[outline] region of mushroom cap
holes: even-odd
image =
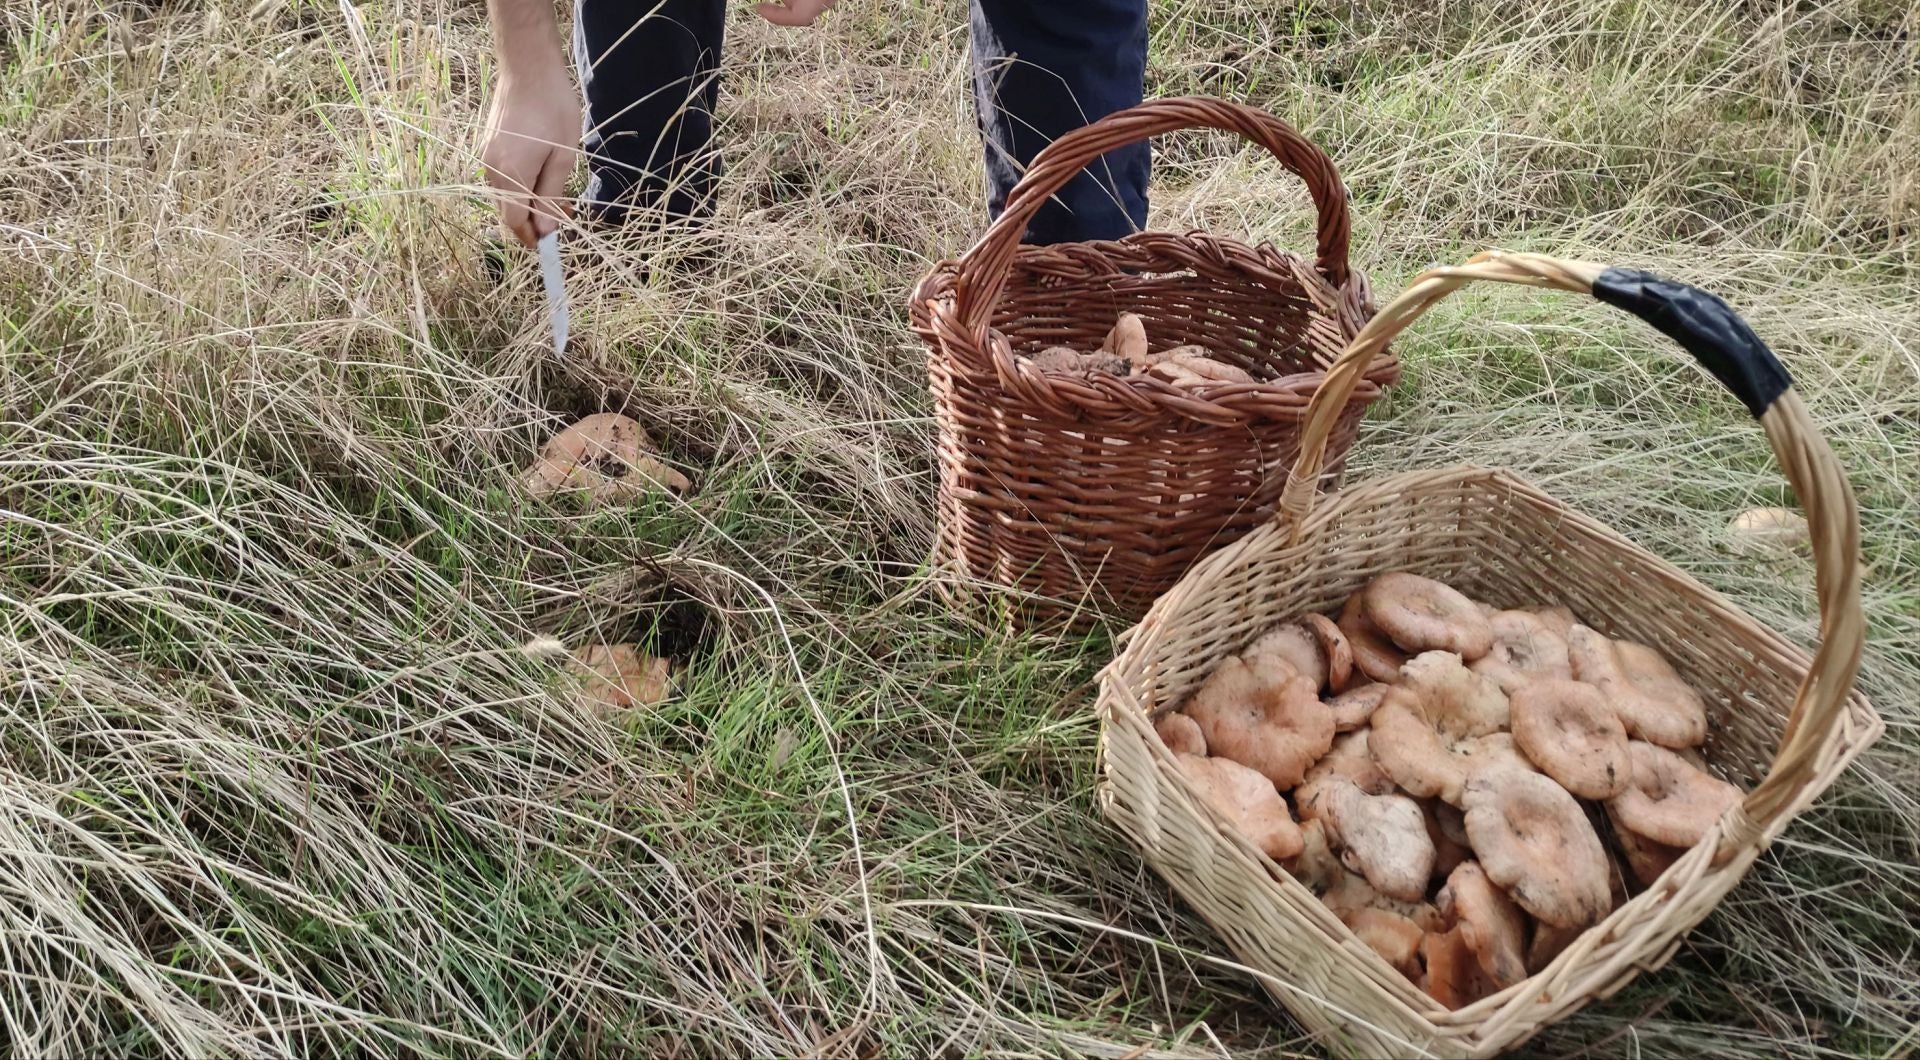
[[[1326,616],[1316,613],[1309,613],[1301,620],[1317,638],[1327,669],[1326,686],[1335,693],[1344,692],[1352,683],[1353,661],[1351,648],[1345,635],[1334,621]]]
[[[1142,319],[1135,313],[1121,313],[1101,346],[1101,351],[1120,356],[1137,368],[1144,369],[1150,365],[1147,336]]]
[[[1397,679],[1401,665],[1407,661],[1407,656],[1365,616],[1363,594],[1354,594],[1343,608],[1336,624],[1348,642],[1354,667],[1372,681],[1391,683]]]
[[[1423,799],[1421,804],[1429,837],[1435,847],[1434,879],[1439,880],[1449,876],[1460,864],[1472,858],[1472,852],[1465,839],[1464,824],[1457,809],[1438,799]],[[1442,813],[1451,815],[1451,820],[1442,820]]]
[[[1327,703],[1333,715],[1336,731],[1344,733],[1364,728],[1392,686],[1384,683],[1371,682],[1346,689]]]
[[[632,644],[590,645],[575,651],[564,667],[580,681],[585,698],[600,713],[611,714],[640,705],[651,705],[663,701],[667,696],[672,675],[672,660],[646,655]]]
[[[1534,681],[1514,692],[1510,699],[1512,735],[1520,750],[1547,774],[1577,797],[1597,800],[1611,798],[1625,789],[1633,773],[1624,725],[1597,688],[1579,681],[1550,679]]]
[[[1488,619],[1493,635],[1492,647],[1487,654],[1471,664],[1473,670],[1492,679],[1509,695],[1533,681],[1543,679],[1571,679],[1572,673],[1565,639],[1535,613],[1521,610],[1498,611]]]
[[[1328,677],[1328,665],[1316,636],[1301,622],[1289,622],[1270,629],[1241,652],[1242,657],[1251,660],[1262,657],[1276,657],[1287,664],[1296,672],[1313,680],[1316,691],[1325,685]]]
[[[1385,795],[1395,791],[1394,782],[1380,768],[1372,756],[1369,731],[1362,729],[1336,737],[1330,750],[1310,767],[1293,793],[1302,820],[1316,819],[1321,815],[1321,802],[1332,778],[1339,777],[1351,782],[1368,795]]]
[[[1697,746],[1704,741],[1708,727],[1704,704],[1699,694],[1678,677],[1666,660],[1651,648],[1632,642],[1612,640],[1586,626],[1576,626],[1567,637],[1574,678],[1597,687],[1620,717],[1631,737],[1673,748]]]
[[[1296,857],[1303,851],[1304,837],[1273,784],[1257,772],[1230,760],[1181,754],[1177,760],[1199,796],[1214,807],[1249,842],[1274,860]]]
[[[1506,698],[1491,681],[1461,666],[1457,655],[1426,653],[1403,666],[1402,683],[1391,688],[1372,716],[1369,746],[1380,767],[1394,781],[1416,797],[1438,797],[1458,806],[1467,781],[1478,771],[1510,767],[1532,768],[1501,729],[1509,717]]]
[[[1370,795],[1343,777],[1333,777],[1328,779],[1321,803],[1322,817],[1347,866],[1362,873],[1373,887],[1386,896],[1406,901],[1417,901],[1425,896],[1436,852],[1426,831],[1424,815],[1416,802],[1400,795]]]
[[[1431,651],[1415,656],[1402,667],[1400,685],[1419,695],[1424,715],[1447,735],[1457,738],[1485,735],[1507,728],[1509,721],[1509,700],[1494,681],[1470,670],[1458,655],[1442,651]]]
[[[1447,1009],[1459,1009],[1494,992],[1493,984],[1487,979],[1471,946],[1467,943],[1463,927],[1457,926],[1446,932],[1430,932],[1422,941],[1421,952],[1426,972],[1424,990]]]
[[[1392,968],[1411,979],[1420,972],[1419,950],[1426,933],[1409,918],[1388,910],[1368,907],[1354,911],[1344,922],[1362,942],[1381,956]]]
[[[525,477],[524,486],[533,496],[540,497],[581,489],[595,502],[624,499],[664,488],[683,492],[692,486],[685,476],[661,463],[648,452],[653,444],[637,420],[615,413],[599,413],[585,417],[550,439]]]
[[[1360,874],[1341,866],[1321,895],[1322,903],[1342,921],[1347,921],[1359,910],[1369,908],[1383,909],[1409,919],[1425,931],[1439,931],[1445,927],[1445,921],[1434,906],[1423,898],[1415,901],[1397,900],[1379,892]]]
[[[1454,653],[1469,661],[1484,656],[1491,648],[1493,636],[1489,620],[1469,598],[1441,582],[1405,572],[1393,572],[1376,577],[1362,592],[1365,616],[1400,647],[1412,653],[1437,650]]]
[[[1531,613],[1564,641],[1578,621],[1573,612],[1567,606],[1555,606],[1531,610]]]
[[[1442,914],[1464,929],[1463,938],[1475,954],[1482,970],[1497,987],[1509,986],[1526,978],[1525,946],[1526,922],[1523,912],[1505,892],[1496,887],[1477,861],[1467,860],[1454,869],[1437,898],[1437,904]]]
[[[1576,799],[1563,788],[1543,775],[1517,770],[1502,770],[1479,774],[1468,783],[1464,796],[1466,826],[1472,846],[1486,875],[1526,911],[1542,921],[1564,928],[1597,922],[1610,908],[1607,861],[1600,840]]]
[[[1631,764],[1631,780],[1625,789],[1607,802],[1617,824],[1638,836],[1672,847],[1687,849],[1697,844],[1728,810],[1739,803],[1743,795],[1737,787],[1695,768],[1673,751],[1642,741],[1632,741],[1628,748]]]
[[[1628,870],[1642,887],[1650,886],[1685,853],[1685,849],[1661,844],[1636,834],[1621,824],[1616,813],[1608,806],[1608,817],[1613,826],[1612,832]]]
[[[1285,861],[1285,869],[1304,885],[1318,893],[1326,892],[1349,873],[1333,850],[1327,837],[1324,822],[1318,819],[1302,819],[1299,823],[1302,840],[1302,851]]]
[[[1177,754],[1183,753],[1198,756],[1206,756],[1207,748],[1205,738],[1197,722],[1187,715],[1170,711],[1155,722],[1155,731],[1168,749]]]
[[[1188,701],[1184,711],[1198,723],[1211,753],[1254,768],[1282,788],[1289,789],[1300,783],[1306,769],[1329,749],[1334,735],[1332,713],[1319,699],[1315,683],[1269,655],[1248,659],[1236,655],[1223,661]]]

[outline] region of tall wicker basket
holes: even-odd
[[[1289,489],[1277,520],[1206,559],[1154,606],[1101,677],[1100,801],[1105,812],[1281,1002],[1334,1054],[1366,1056],[1492,1057],[1525,1041],[1546,1025],[1665,965],[1687,933],[1740,881],[1758,855],[1884,728],[1868,702],[1852,690],[1863,641],[1857,511],[1846,479],[1777,361],[1724,303],[1692,288],[1637,273],[1526,255],[1486,254],[1461,267],[1432,270],[1379,313],[1348,349],[1314,399],[1294,483],[1312,482],[1347,394],[1374,353],[1431,304],[1471,280],[1493,280],[1589,293],[1639,314],[1680,341],[1744,400],[1759,420],[1810,521],[1820,612],[1820,643],[1811,656],[1676,568],[1506,471],[1471,468],[1400,473],[1316,501],[1311,490]],[[1713,771],[1749,792],[1694,849],[1531,978],[1460,1010],[1444,1009],[1388,966],[1301,884],[1202,807],[1149,720],[1179,704],[1219,661],[1276,621],[1338,605],[1373,576],[1405,569],[1447,581],[1500,607],[1562,603],[1604,633],[1665,646],[1676,667],[1708,699],[1712,734],[1703,753]]]
[[[1202,554],[1236,539],[1271,517],[1295,458],[1307,405],[1334,359],[1372,312],[1367,283],[1349,267],[1347,195],[1327,155],[1279,119],[1255,109],[1207,97],[1145,102],[1074,131],[1041,151],[982,240],[960,258],[937,266],[918,284],[909,301],[913,326],[926,342],[938,425],[940,562],[962,580],[1012,588],[1028,598],[1015,621],[1089,607],[1135,619]],[[1204,234],[1141,233],[1116,241],[1033,247],[1019,244],[1032,215],[1078,171],[1118,146],[1190,126],[1235,132],[1266,148],[1306,183],[1318,213],[1317,259]],[[1246,368],[1258,382],[1189,388],[1142,376],[1048,374],[1016,356],[1059,344],[1092,351],[1127,311],[1141,315],[1154,348],[1203,344],[1214,358]],[[1334,416],[1320,480],[1336,482],[1364,410],[1399,374],[1389,355],[1372,362]]]

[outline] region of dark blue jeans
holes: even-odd
[[[587,109],[583,147],[589,156],[590,176],[584,205],[589,216],[617,223],[640,211],[669,219],[702,217],[711,206],[718,166],[711,138],[726,6],[724,0],[576,0],[575,53]],[[1146,0],[972,0],[971,20],[974,95],[985,150],[988,206],[995,217],[1025,166],[1044,145],[1067,131],[1141,101],[1146,49]],[[1078,176],[1038,213],[1025,234],[1031,243],[1117,238],[1145,226],[1150,149],[1144,143],[1114,150]]]

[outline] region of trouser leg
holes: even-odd
[[[583,149],[589,158],[589,178],[582,205],[589,218],[619,224],[639,212],[661,221],[703,217],[710,212],[719,167],[711,139],[725,20],[725,0],[576,0],[574,52],[585,103]]]
[[[1045,144],[1070,130],[1137,103],[1142,99],[1146,52],[1146,0],[973,0],[971,19],[976,106],[985,144],[989,208],[996,218],[1024,168]],[[1116,238],[1145,227],[1150,148],[1141,142],[1111,151],[1076,177],[1036,214],[1025,235],[1028,242],[1043,243]]]

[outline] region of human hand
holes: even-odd
[[[487,121],[482,157],[488,184],[494,189],[502,223],[524,246],[533,247],[538,240],[556,229],[568,210],[561,198],[574,167],[581,128],[580,100],[562,68],[527,80],[501,74]]]
[[[822,13],[834,6],[835,0],[775,0],[757,5],[757,11],[761,17],[772,24],[791,27],[810,27]]]

